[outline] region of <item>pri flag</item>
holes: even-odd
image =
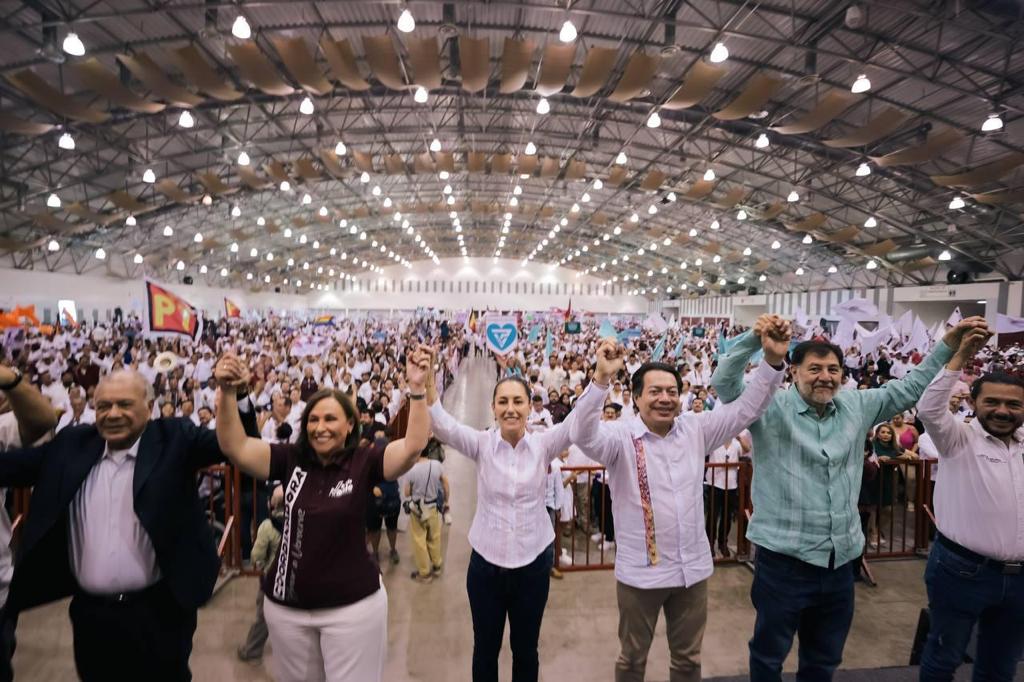
[[[241,318],[241,311],[239,307],[229,299],[225,297],[224,300],[226,317],[231,318]]]
[[[186,301],[165,288],[146,279],[146,314],[144,318],[144,331],[152,335],[184,335],[195,341],[201,337],[203,325],[202,319],[197,309]]]

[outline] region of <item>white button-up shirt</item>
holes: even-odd
[[[714,449],[709,456],[707,460],[709,464],[729,464],[734,466],[720,467],[710,467],[705,470],[704,484],[720,489],[732,490],[738,488],[738,469],[737,464],[742,453],[742,448],[737,438],[732,438],[729,442]]]
[[[651,432],[640,418],[612,421],[598,421],[607,391],[592,382],[577,401],[571,433],[573,442],[586,454],[605,466],[611,493],[616,539],[615,573],[617,580],[632,587],[647,589],[690,586],[708,578],[713,573],[713,563],[705,528],[703,501],[704,458],[707,453],[736,435],[758,418],[767,408],[774,391],[781,383],[784,373],[762,362],[738,400],[728,404],[720,404],[715,410],[697,414],[688,412],[678,416],[668,434],[663,438]],[[654,566],[649,564],[645,527],[639,489],[634,438],[643,439],[659,560]]]
[[[935,484],[934,497],[936,524],[941,533],[955,542],[981,555],[1000,561],[1024,561],[1024,428],[1016,430],[1009,445],[985,431],[978,418],[966,423],[949,412],[948,404],[950,395],[959,378],[959,373],[944,369],[926,389],[918,404],[918,414],[937,450],[941,472]]]
[[[433,431],[438,438],[477,463],[477,506],[468,536],[469,541],[474,550],[490,563],[505,568],[517,568],[532,563],[554,540],[554,533],[545,503],[548,464],[570,446],[569,433],[573,412],[561,423],[542,433],[526,433],[514,448],[503,438],[497,428],[481,431],[461,424],[446,412],[438,399],[430,408]]]

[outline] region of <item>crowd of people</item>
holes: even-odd
[[[418,583],[429,583],[447,569],[440,540],[454,494],[444,470],[445,445],[476,462],[478,500],[469,534],[467,583],[474,633],[473,682],[496,680],[503,633],[508,622],[516,682],[538,679],[538,637],[552,577],[558,578],[560,525],[574,519],[581,485],[570,470],[590,466],[596,541],[613,550],[620,622],[616,682],[643,680],[657,616],[666,613],[672,682],[698,680],[713,554],[730,555],[731,517],[740,509],[734,461],[753,461],[752,515],[745,537],[756,546],[752,602],[758,615],[750,645],[750,679],[775,681],[798,632],[801,676],[829,680],[840,663],[854,608],[854,567],[866,545],[885,543],[886,518],[865,518],[865,508],[890,506],[898,480],[874,486],[870,473],[883,462],[930,458],[956,472],[935,476],[936,543],[926,573],[932,619],[921,679],[950,680],[975,624],[989,635],[975,666],[1001,680],[1020,657],[1024,636],[1020,560],[1024,558],[1023,382],[1015,375],[1017,350],[993,351],[984,319],[961,320],[927,348],[910,350],[897,334],[865,355],[855,344],[839,349],[823,328],[800,328],[774,315],[762,315],[749,330],[720,321],[586,320],[579,333],[564,334],[560,320],[522,320],[531,334],[506,355],[495,355],[494,428],[472,429],[446,412],[440,397],[466,357],[490,355],[482,328],[429,310],[407,315],[321,321],[286,318],[212,323],[197,341],[146,337],[137,320],[70,329],[8,331],[0,364],[0,486],[34,488],[15,562],[9,552],[10,518],[0,511],[0,580],[7,598],[0,616],[0,679],[10,679],[18,612],[70,595],[76,669],[83,679],[187,679],[197,608],[209,600],[219,567],[206,502],[228,481],[196,477],[206,466],[227,461],[243,472],[240,536],[244,557],[262,575],[256,620],[238,657],[258,660],[269,637],[276,680],[380,680],[387,646],[387,593],[381,575],[382,530],[388,541],[387,562],[400,563],[396,530],[404,507]],[[989,530],[977,534],[966,519],[989,518]],[[1013,588],[996,593],[996,575]]]

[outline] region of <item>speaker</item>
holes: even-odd
[[[194,282],[193,278],[191,275],[187,275],[183,277],[183,283],[186,285],[192,285]]]
[[[747,290],[747,294],[750,295],[757,295],[758,293],[758,288],[756,287],[748,287]]]
[[[948,270],[946,277],[948,284],[962,284],[968,282],[970,279],[970,272],[959,270]]]
[[[281,288],[279,287],[274,287],[274,292],[277,293],[281,293]]]

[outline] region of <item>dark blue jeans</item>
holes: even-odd
[[[920,682],[950,681],[962,661],[974,627],[978,626],[977,651],[973,674],[974,682],[1011,682],[1024,650],[1024,574],[1005,575],[993,568],[959,556],[940,544],[933,544],[925,573],[930,613],[930,628],[921,663]]]
[[[756,611],[754,634],[749,643],[751,682],[780,682],[783,663],[791,648],[795,632],[799,634],[799,664],[796,679],[800,682],[816,682],[829,681],[842,659],[842,653],[854,614],[854,587],[852,562],[831,570],[813,565],[758,547],[755,556],[755,571],[750,598]]]
[[[474,645],[472,661],[472,682],[498,682],[498,657],[503,639],[506,617],[510,627],[510,642],[513,658],[512,682],[537,682],[539,669],[538,643],[542,619],[548,597],[554,545],[550,545],[527,566],[511,569],[503,568],[490,563],[474,550],[471,555],[467,576],[467,587],[474,629]]]

